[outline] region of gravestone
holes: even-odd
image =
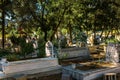
[[[120,49],[120,45],[115,43],[110,43],[107,45],[106,52],[106,61],[115,63],[119,62],[119,57]]]
[[[49,42],[46,42],[45,46],[46,56],[49,57],[54,57],[54,54],[53,45],[51,41],[47,41]]]
[[[9,65],[9,63],[6,58],[2,58],[0,61],[0,70],[4,72],[5,67]]]

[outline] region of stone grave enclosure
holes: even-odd
[[[90,54],[88,48],[86,47],[82,47],[76,48],[78,47],[72,47],[74,48],[69,48],[61,49],[61,50],[58,55],[59,58],[62,59],[75,58],[81,57],[79,58],[83,59],[89,59],[90,58]]]

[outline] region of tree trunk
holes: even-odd
[[[56,34],[57,30],[61,23],[64,18],[64,15],[67,9],[68,8],[64,8],[64,10],[61,16],[60,16],[58,24],[56,24],[56,25],[53,31],[54,31],[51,36],[50,39],[52,42],[55,32]],[[69,7],[69,6],[68,5],[68,7]]]
[[[105,38],[107,39],[109,36],[110,32],[109,30]]]
[[[44,31],[44,40],[47,41],[47,31]]]
[[[104,31],[103,30],[105,29],[102,29],[102,31],[100,35],[100,39],[102,36]]]
[[[72,28],[70,23],[69,27],[69,31],[70,37],[70,42],[72,42]]]
[[[94,33],[93,40],[93,45],[96,45],[96,27],[94,27],[93,32]]]
[[[56,32],[57,32],[58,27],[55,28],[57,29],[54,29],[52,34],[50,38],[50,41],[52,41]]]
[[[4,49],[5,37],[5,15],[4,4],[4,0],[2,0],[2,48]]]

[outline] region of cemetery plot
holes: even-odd
[[[120,65],[118,64],[117,66],[109,67],[106,65],[108,67],[104,68],[92,69],[94,68],[90,69],[90,68],[86,70],[84,69],[83,71],[83,67],[81,67],[83,65],[80,66],[78,66],[82,68],[80,69],[81,68],[77,69],[77,66],[74,70],[74,67],[73,69],[71,65],[64,67],[63,68],[62,73],[66,74],[70,74],[74,79],[79,80],[100,80],[97,78],[102,77],[103,77],[104,74],[107,73],[111,72],[120,73]],[[84,64],[83,66],[85,67]],[[102,80],[104,79],[99,79]]]
[[[77,65],[79,66],[75,66],[77,67],[75,68],[83,71],[88,71],[95,70],[98,69],[96,70],[100,69],[103,69],[112,67],[116,67],[117,66],[112,63],[108,62],[87,62],[85,63],[81,63]]]

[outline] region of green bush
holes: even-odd
[[[8,61],[14,61],[19,60],[19,56],[15,53],[14,53],[9,50],[4,49],[0,49],[0,57],[3,58],[7,58]]]
[[[19,37],[18,39],[17,37],[13,35],[14,36],[10,36],[9,38],[14,45],[18,45],[20,40],[19,41]]]
[[[38,48],[39,52],[37,54],[38,57],[43,58],[46,56],[45,51],[45,43],[47,43],[43,40],[45,39],[39,38],[38,43]]]
[[[54,45],[54,47],[58,48],[58,41],[59,40],[55,39],[52,41]]]
[[[20,52],[21,56],[23,56],[25,59],[27,55],[32,53],[33,51],[34,53],[34,50],[32,42],[26,43],[26,42],[25,38],[20,38],[20,40],[19,44],[21,48]]]
[[[11,54],[4,56],[6,57],[8,61],[15,61],[19,60],[19,56],[16,54]]]
[[[106,39],[105,43],[107,44],[110,43],[120,43],[120,41],[116,40],[118,39],[113,38],[109,39],[110,38]]]
[[[4,49],[0,49],[0,57],[3,57],[12,53],[11,51]]]
[[[44,39],[39,39],[38,42],[38,48],[39,52],[37,54],[38,57],[42,58],[46,56],[45,51],[45,45],[46,41],[45,43]]]

